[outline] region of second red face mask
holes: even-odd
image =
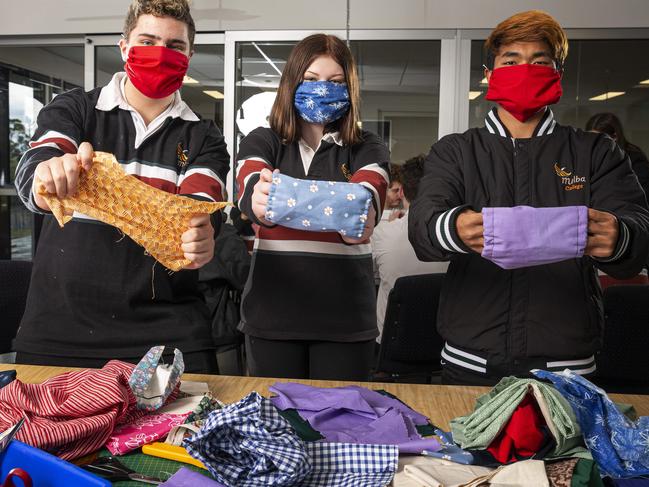
[[[139,91],[149,98],[164,98],[170,95],[180,88],[188,68],[189,60],[187,56],[180,52],[163,46],[132,46],[128,52],[128,59],[125,65],[125,70],[130,80]]]
[[[502,67],[494,70],[491,75],[486,99],[496,102],[521,122],[524,122],[545,107],[557,103],[562,96],[561,77],[560,73],[553,67],[529,64],[521,64],[519,65]]]

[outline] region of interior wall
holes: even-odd
[[[649,27],[649,2],[645,0],[401,0],[350,0],[350,28],[358,29],[457,29],[492,28],[501,20],[515,12],[535,8],[543,9],[554,15],[565,28],[638,28]],[[347,0],[271,0],[193,0],[193,9],[198,31],[259,30],[273,30],[294,29],[303,30],[346,29]],[[81,0],[23,0],[16,2],[2,0],[2,15],[0,19],[0,36],[59,34],[88,34],[119,33],[130,0],[93,1]]]

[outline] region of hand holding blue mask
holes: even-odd
[[[327,124],[337,120],[343,116],[349,109],[350,104],[349,97],[349,93],[346,84],[336,83],[329,81],[305,81],[300,84],[295,92],[294,104],[299,114],[303,120],[310,123]]]

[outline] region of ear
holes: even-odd
[[[122,58],[122,59],[125,63],[128,57],[128,44],[127,40],[123,37],[119,40],[118,46],[119,46]]]
[[[188,56],[188,60],[189,58],[191,61],[192,56],[193,56],[195,52],[193,49],[189,52]]]
[[[489,70],[485,65],[484,70],[484,76],[487,80],[489,83],[490,79],[492,73],[492,70]]]
[[[399,187],[398,196],[400,200],[402,200],[404,199],[404,195],[403,186],[401,186]]]

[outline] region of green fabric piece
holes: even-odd
[[[287,420],[298,436],[298,437],[304,441],[315,441],[325,438],[316,430],[305,420],[300,416],[296,409],[278,410],[279,414]]]
[[[553,386],[533,379],[524,379],[513,377],[505,377],[490,391],[478,398],[473,412],[469,415],[456,418],[451,421],[451,429],[454,441],[464,449],[486,449],[509,421],[512,414],[526,395],[532,392],[532,383],[537,386],[546,404],[553,424],[557,431],[556,446],[548,459],[570,457],[575,457],[591,459],[592,457],[583,444],[582,434],[573,411],[569,404]]]
[[[138,473],[159,478],[165,481],[183,467],[199,473],[211,479],[212,478],[207,470],[188,464],[171,460],[143,454],[140,449],[117,457],[122,464]],[[113,482],[112,485],[118,487],[142,487],[147,484],[141,482],[128,480],[130,481],[125,481]],[[102,449],[98,455],[100,457],[109,456],[110,452],[106,449]]]
[[[599,470],[596,463],[592,460],[584,459],[580,459],[575,467],[571,481],[571,487],[604,487],[604,484],[601,478]]]

